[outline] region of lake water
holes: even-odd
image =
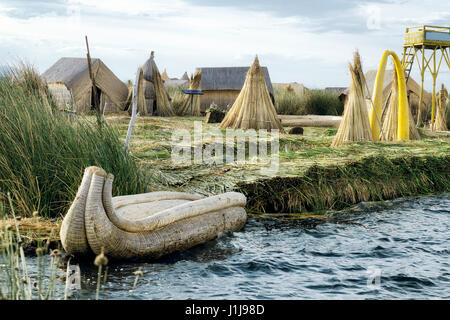
[[[330,222],[317,224],[313,221],[308,224],[291,222],[278,223],[268,220],[250,219],[242,231],[224,235],[215,240],[187,251],[169,256],[155,263],[130,263],[110,264],[108,280],[101,294],[102,299],[411,299],[450,298],[450,194],[442,196],[393,201],[368,205],[361,204],[352,210],[334,215]],[[95,299],[96,277],[96,268],[82,265],[82,290],[75,294],[79,299]],[[134,272],[142,266],[143,275],[134,291],[130,292],[135,279]]]

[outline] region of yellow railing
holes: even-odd
[[[450,34],[450,27],[444,27],[425,25],[420,26],[408,27],[407,26],[405,34],[405,46],[427,44],[431,45],[435,44],[438,45],[443,43],[446,45],[450,43],[449,41],[429,40],[426,39],[426,33],[428,32],[439,33]]]

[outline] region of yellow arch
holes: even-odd
[[[409,140],[409,107],[407,99],[406,82],[403,68],[399,59],[395,52],[387,50],[384,53],[377,73],[375,85],[372,98],[374,106],[371,110],[369,116],[370,123],[374,141],[378,141],[379,139],[381,129],[377,118],[381,120],[383,93],[384,79],[388,57],[392,56],[397,74],[399,94],[398,121],[397,138],[399,140]]]

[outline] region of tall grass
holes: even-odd
[[[277,113],[287,115],[299,115],[304,114],[303,111],[307,99],[305,94],[298,92],[294,90],[287,90],[281,87],[274,87],[274,95],[276,103]]]
[[[278,114],[293,115],[306,115],[310,114],[321,115],[342,115],[344,108],[344,106],[339,99],[339,95],[337,92],[326,90],[310,90],[305,93],[301,93],[294,90],[287,90],[283,88],[275,88],[274,92],[277,109]]]
[[[124,152],[124,146],[116,130],[105,123],[99,126],[84,119],[71,121],[53,107],[52,101],[38,75],[32,68],[24,67],[11,78],[10,74],[6,80],[0,82],[0,191],[10,192],[15,206],[21,215],[28,216],[34,211],[38,211],[40,215],[48,217],[57,217],[65,212],[74,198],[85,167],[94,165],[99,166],[116,176],[114,194],[131,194],[145,191],[145,178],[132,158]]]

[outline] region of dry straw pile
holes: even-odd
[[[230,128],[235,129],[278,129],[283,132],[283,128],[279,120],[274,106],[270,97],[265,79],[263,70],[259,63],[258,57],[256,56],[253,64],[247,73],[247,75],[242,90],[228,113],[220,125],[220,129]]]
[[[366,101],[365,99],[366,83],[361,63],[359,52],[355,52],[353,64],[349,65],[352,80],[351,82],[349,94],[345,105],[343,117],[337,133],[332,143],[332,147],[340,146],[346,143],[360,141],[373,141]]]
[[[178,111],[178,115],[191,115],[191,95],[184,95],[183,102]],[[201,71],[197,70],[191,78],[189,86],[189,90],[200,90],[201,86],[201,80],[202,76]],[[197,117],[201,116],[200,103],[200,95],[194,95],[192,102],[192,115]]]
[[[397,141],[398,126],[399,100],[399,89],[398,82],[397,73],[394,68],[392,86],[391,93],[383,119],[382,130],[383,134],[381,134],[380,139],[383,141]],[[409,136],[410,140],[419,140],[420,136],[415,124],[410,108],[408,106],[409,114]]]
[[[435,130],[440,131],[446,131],[447,129],[447,120],[446,122],[447,117],[446,112],[447,112],[446,107],[447,109],[448,96],[448,92],[445,87],[443,83],[441,89],[437,97],[437,110],[435,122]]]

